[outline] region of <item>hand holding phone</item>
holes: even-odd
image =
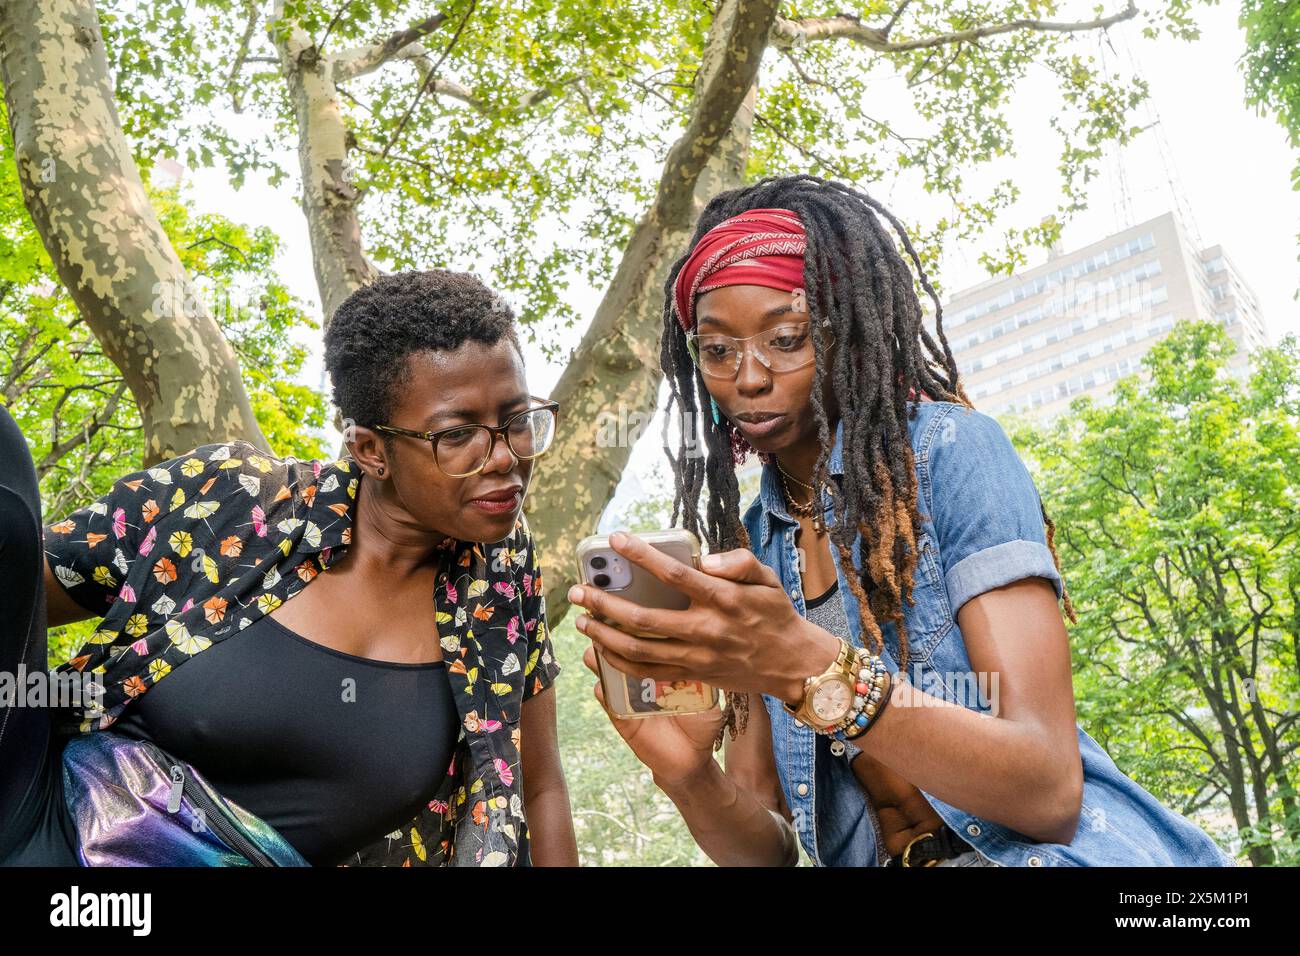
[[[664,680],[622,673],[608,664],[596,646],[595,651],[605,704],[611,713],[624,719],[665,714],[692,714],[717,709],[719,696],[716,687],[698,680]],[[610,546],[607,536],[590,536],[581,541],[577,550],[579,577],[583,584],[601,589],[644,607],[681,610],[690,606],[689,597],[623,557]],[[679,529],[662,530],[635,535],[665,555],[698,568],[701,550],[698,539],[691,532]]]
[[[730,691],[767,695],[786,702],[802,699],[806,676],[824,672],[842,648],[842,639],[800,615],[776,572],[744,548],[708,555],[694,568],[666,555],[637,536],[616,533],[610,539],[619,555],[690,600],[684,608],[648,608],[594,586],[574,585],[569,599],[587,610],[575,626],[591,638],[606,661],[621,670],[664,678],[693,677]]]
[[[656,784],[668,792],[679,786],[691,786],[690,782],[713,761],[713,746],[726,715],[720,707],[689,714],[663,713],[657,720],[638,720],[622,719],[612,713],[604,696],[604,681],[599,679],[594,686],[596,698],[604,705],[614,727],[641,763],[651,771]],[[596,675],[601,675],[594,642],[583,651],[583,664]]]

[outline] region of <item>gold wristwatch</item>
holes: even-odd
[[[823,673],[807,677],[804,682],[804,695],[795,707],[783,701],[784,708],[798,720],[820,732],[841,723],[853,709],[855,690],[854,654],[851,646],[841,638],[839,654]]]

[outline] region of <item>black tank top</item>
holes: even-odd
[[[384,662],[347,654],[308,640],[267,616],[208,648],[132,702],[110,731],[149,741],[194,766],[219,792],[261,818],[282,834],[312,865],[333,865],[414,818],[444,780],[459,733],[459,717],[443,662],[416,664]]]

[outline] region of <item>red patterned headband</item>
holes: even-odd
[[[804,286],[804,255],[807,243],[803,224],[792,210],[778,208],[762,208],[750,210],[721,222],[702,236],[678,275],[674,285],[673,305],[678,321],[687,332],[692,331],[695,325],[694,303],[697,295],[718,288],[735,285],[757,285],[791,292]]]

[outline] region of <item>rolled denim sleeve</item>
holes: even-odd
[[[1043,577],[1051,582],[1060,600],[1064,585],[1048,547],[1038,491],[1028,471],[1005,432],[995,419],[978,411],[955,407],[934,431],[928,453],[929,495],[934,529],[951,610],[955,614],[969,600],[985,592],[1028,577]]]

